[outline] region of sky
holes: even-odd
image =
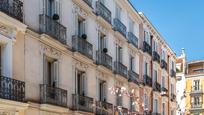
[[[175,52],[178,57],[181,53],[181,49],[184,48],[187,56],[187,60],[189,61],[196,60],[204,60],[204,0],[130,0],[133,5],[137,10],[139,12],[143,12],[157,29],[159,32],[170,46]]]

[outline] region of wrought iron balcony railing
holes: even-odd
[[[112,57],[102,51],[97,51],[96,54],[96,63],[100,65],[102,65],[111,70],[112,70]]]
[[[137,49],[138,47],[138,39],[132,32],[128,32],[128,41],[133,44]]]
[[[171,69],[170,74],[170,76],[175,78],[176,77],[176,73],[175,70]]]
[[[112,115],[113,113],[113,105],[111,103],[99,101],[96,101],[96,115]]]
[[[145,85],[146,85],[150,87],[152,87],[152,78],[151,78],[147,75],[146,74],[142,77],[144,77],[144,82],[143,80],[144,84]]]
[[[72,97],[72,105],[74,110],[81,111],[90,112],[94,112],[93,105],[94,107],[94,102],[93,98],[88,97],[86,96],[82,96],[77,94],[73,94]]]
[[[127,67],[120,62],[116,61],[114,63],[114,73],[117,74],[118,74],[122,76],[127,79]]]
[[[111,18],[112,20],[111,12],[104,4],[99,1],[96,1],[96,14],[100,16],[109,23],[111,24]]]
[[[161,60],[161,68],[167,70],[167,64],[165,60]]]
[[[152,55],[152,49],[150,45],[145,41],[143,43],[143,52],[146,52],[150,55]]]
[[[65,107],[67,107],[67,90],[61,89],[60,88],[52,87],[46,84],[41,84],[40,87],[40,102],[43,104],[49,104]]]
[[[129,70],[128,73],[128,81],[130,82],[134,82],[134,83],[139,85],[139,74],[138,74],[132,70]]]
[[[66,31],[67,31],[66,27],[65,27],[55,20],[53,20],[53,18],[44,14],[40,14],[42,15],[39,15],[40,25],[40,32],[43,33],[44,33],[52,37],[56,40],[64,44],[66,44]]]
[[[176,99],[176,95],[172,93],[171,94],[171,99],[170,97],[171,101],[174,101]]]
[[[120,32],[126,39],[126,27],[119,19],[115,18],[114,21],[114,30]]]
[[[153,87],[154,91],[156,91],[161,92],[161,86],[158,82],[154,82],[154,86]]]
[[[79,52],[87,57],[91,59],[93,59],[93,48],[92,44],[91,44],[85,39],[81,38],[76,35],[72,37],[72,50],[75,51]]]
[[[91,7],[92,7],[92,0],[83,0],[85,3]]]
[[[123,107],[119,107],[115,106],[114,109],[115,107],[114,111],[115,109],[115,114],[122,115],[128,115],[129,114],[129,110],[127,108]]]
[[[155,51],[153,51],[153,56],[152,57],[153,61],[155,61],[159,63],[160,63],[160,55]]]
[[[0,76],[0,98],[5,99],[16,101],[23,102],[25,101],[25,82],[21,81],[6,77],[2,76]]]
[[[199,103],[195,104],[197,103],[191,103],[191,109],[195,109],[202,108],[202,104],[204,103],[201,102]]]
[[[0,11],[1,11],[14,18],[22,22],[23,22],[23,2],[22,2],[19,0],[0,0]]]
[[[203,90],[202,86],[200,85],[198,86],[192,86],[191,88],[191,92],[189,93],[194,94],[195,94],[198,93],[196,94],[204,93]]]

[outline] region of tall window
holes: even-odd
[[[153,109],[154,107],[154,112],[157,113],[158,111],[158,100],[156,99],[154,99],[154,105]]]
[[[193,105],[196,106],[197,104],[197,106],[201,104],[201,97],[199,96],[194,96],[192,102],[193,100]]]
[[[162,76],[162,87],[165,88],[165,78],[166,77]]]
[[[86,81],[85,72],[79,71],[77,71],[77,72],[76,76],[77,74],[76,78],[77,82],[76,80],[77,88],[77,94],[84,96],[86,95]]]
[[[84,33],[85,35],[85,20],[84,19],[79,17],[78,20],[78,36],[80,36],[81,37]]]
[[[116,97],[116,103],[118,106],[122,106],[122,95],[120,93],[122,92],[119,92]]]
[[[99,80],[99,100],[102,101],[106,101],[106,82],[102,80]]]
[[[171,115],[174,115],[174,110],[172,108],[171,113]]]
[[[145,60],[144,69],[144,74],[147,75],[148,75],[148,64]]]
[[[130,107],[132,112],[136,111],[136,109],[133,97],[130,97]]]
[[[153,51],[156,51],[157,53],[158,45],[157,43],[154,39],[153,44]]]
[[[145,40],[150,46],[150,33],[146,31],[144,32],[145,36],[144,34]]]
[[[162,115],[165,115],[165,103],[162,103]]]
[[[122,12],[121,6],[120,8],[117,4],[116,7],[116,18],[120,20],[121,20],[121,10]]]
[[[157,70],[154,70],[154,82],[157,82]]]
[[[134,20],[133,22],[130,18],[129,21],[129,32],[135,33],[134,32]]]
[[[149,98],[145,92],[144,99],[145,106],[144,104],[145,110],[148,110],[149,104]]]
[[[130,57],[130,70],[135,71],[134,67],[135,69],[135,58],[131,56]]]
[[[171,82],[171,86],[170,84],[171,88],[171,94],[174,94],[174,86]]]
[[[166,60],[166,51],[164,50],[162,50],[162,59],[165,60]]]
[[[101,51],[105,48],[107,48],[107,39],[105,35],[102,33],[100,31],[98,37],[99,35],[99,50],[101,50]]]
[[[171,66],[174,71],[174,63],[175,62],[171,61]]]
[[[193,88],[196,92],[196,90],[200,90],[200,80],[194,80],[193,83]]]
[[[122,47],[121,47],[118,45],[116,45],[116,56],[117,62],[118,60],[121,64],[122,62],[123,58],[122,60],[122,56],[123,50],[122,52]]]

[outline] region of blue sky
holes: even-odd
[[[143,12],[153,24],[157,29],[170,46],[176,53],[176,54],[180,56],[181,48],[185,48],[185,49],[187,56],[188,61],[195,60],[204,59],[204,0],[130,0],[135,8],[140,12]]]

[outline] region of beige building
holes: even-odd
[[[26,0],[20,1],[18,0],[0,0],[0,31],[1,59],[0,68],[1,72],[0,89],[0,114],[13,115],[81,115],[94,114],[98,115],[127,114],[151,114],[174,115],[176,111],[175,93],[176,89],[175,72],[175,61],[176,57],[174,53],[145,15],[136,11],[128,0]]]

